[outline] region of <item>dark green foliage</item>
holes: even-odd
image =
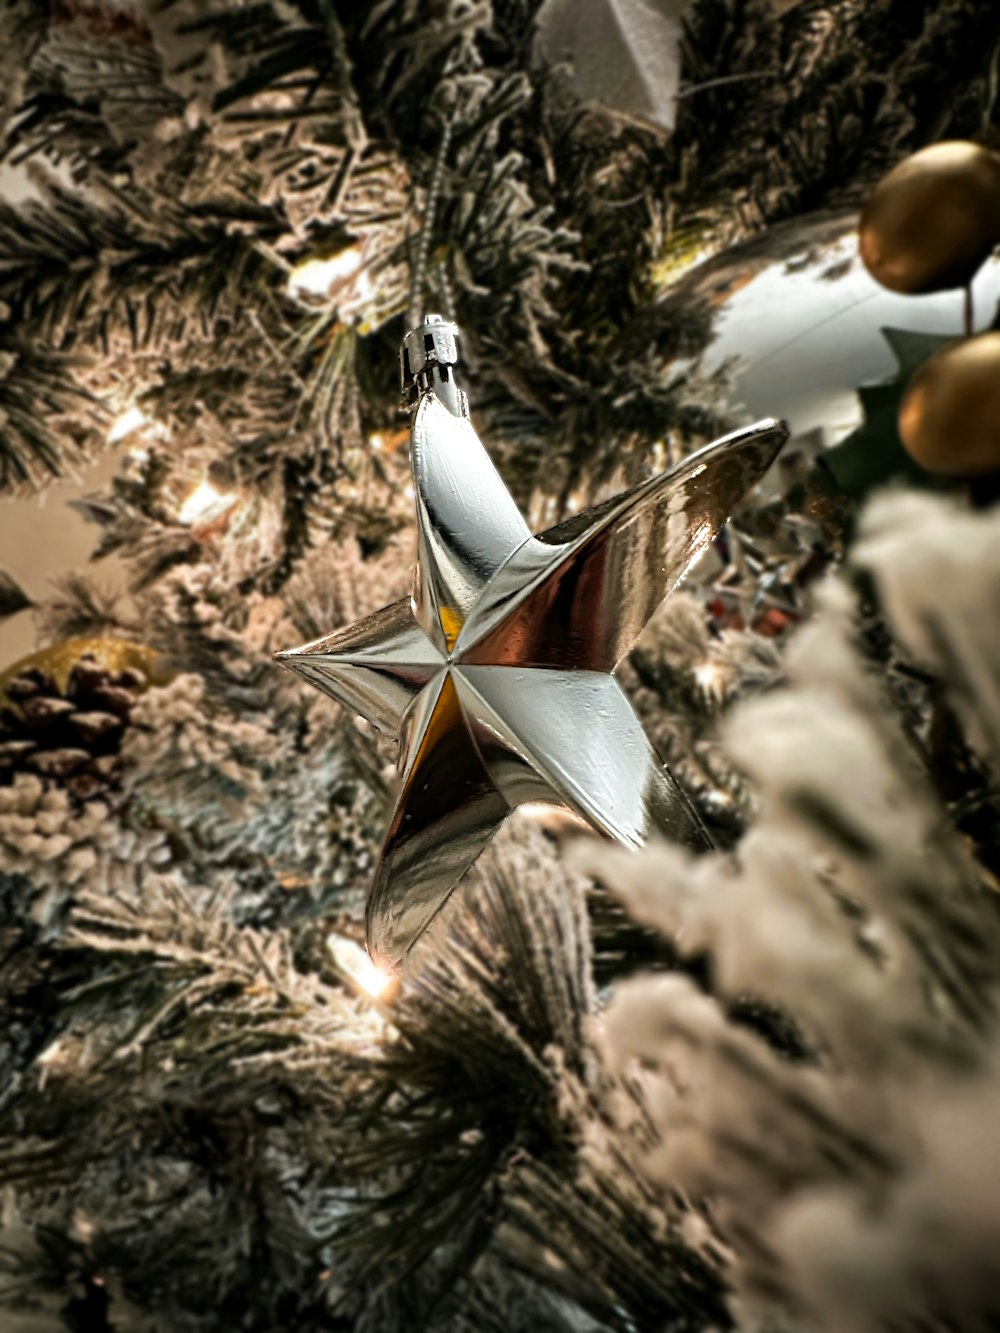
[[[115,1293],[108,1316],[140,1306],[177,1333],[272,1328],[283,1321],[297,1328],[459,1328],[492,1283],[500,1281],[527,1321],[497,1325],[527,1331],[547,1307],[553,1330],[581,1327],[574,1307],[589,1309],[604,1328],[695,1327],[705,1315],[724,1325],[719,1265],[681,1242],[682,1205],[642,1184],[635,1165],[655,1139],[627,1085],[618,1094],[631,1108],[632,1130],[621,1139],[601,1103],[611,1090],[587,1035],[595,1008],[582,886],[560,870],[541,838],[505,837],[469,886],[470,909],[424,945],[398,997],[380,1018],[335,983],[319,937],[312,958],[293,959],[287,936],[232,927],[224,900],[197,905],[162,885],[158,906],[127,904],[95,892],[82,895],[62,948],[47,946],[25,925],[17,935],[23,984],[7,1030],[47,1054],[23,1088],[5,1128],[31,1124],[31,1136],[0,1142],[0,1180],[14,1182],[73,1258],[60,1266]],[[22,1259],[26,1275],[18,1307],[37,1309],[50,1278],[38,1252]],[[45,1190],[72,1181],[73,1217]],[[213,1237],[213,1261],[206,1265],[200,1248]]]
[[[85,370],[92,362],[90,357],[46,350],[20,338],[11,338],[0,346],[0,489],[10,492],[39,486],[59,475],[66,464],[86,457],[85,443],[96,444],[95,424],[103,418],[100,405],[72,372]]]
[[[912,4],[904,0],[836,1],[803,0],[782,17],[764,0],[702,0],[691,15],[686,75],[692,87],[673,144],[687,159],[682,200],[689,223],[703,207],[713,214],[725,192],[744,225],[753,228],[830,204],[859,202],[869,184],[914,145],[938,138],[961,138],[979,132],[996,112],[996,84],[990,72],[999,35],[996,11],[960,0]]]

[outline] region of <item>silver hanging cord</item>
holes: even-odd
[[[452,136],[453,113],[444,122],[425,205],[412,277],[407,318],[407,329],[400,348],[400,365],[402,406],[411,411],[424,393],[431,392],[456,416],[468,417],[468,399],[456,380],[456,368],[459,361],[459,331],[454,319],[454,304],[450,281],[443,267],[438,275],[444,315],[424,313],[425,281],[435,216],[446,161]]]
[[[446,268],[442,266],[437,276],[441,299],[441,303],[446,319],[455,323],[455,306],[451,281]]]
[[[445,120],[435,160],[419,235],[417,256],[412,274],[406,327],[413,329],[423,318],[424,284],[437,205],[440,193],[444,170],[452,136],[453,116],[449,115]],[[446,304],[451,306],[451,295],[446,281],[447,296]]]

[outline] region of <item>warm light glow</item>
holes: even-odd
[[[151,420],[138,405],[133,405],[117,417],[113,423],[107,437],[107,443],[116,444],[140,428],[151,424]]]
[[[550,817],[554,808],[552,804],[545,802],[524,802],[517,807],[519,813],[533,821],[544,822]]]
[[[694,679],[707,696],[714,697],[722,694],[725,677],[724,670],[716,663],[709,660],[696,666],[693,670]]]
[[[397,980],[393,973],[384,970],[375,964],[365,950],[353,941],[343,936],[332,934],[327,937],[327,946],[337,967],[363,994],[374,1000],[387,998]]]
[[[358,966],[357,981],[366,994],[375,999],[383,997],[392,985],[393,981],[392,975],[384,971],[375,964],[366,953],[362,953]]]
[[[718,253],[719,243],[711,238],[707,243],[691,235],[679,244],[675,241],[661,258],[652,265],[651,277],[655,286],[662,290],[678,282],[681,278]]]
[[[651,467],[654,472],[659,472],[664,470],[668,466],[671,461],[670,453],[666,441],[662,440],[658,440],[653,444],[651,452]]]
[[[303,261],[292,270],[288,280],[288,291],[293,296],[304,296],[327,297],[335,288],[357,276],[356,295],[361,299],[370,294],[371,284],[362,267],[364,260],[361,245],[353,245],[326,259],[314,258]]]
[[[65,1058],[65,1046],[60,1038],[56,1038],[47,1048],[36,1057],[36,1062],[43,1067],[49,1067],[57,1065]]]
[[[558,840],[592,830],[585,820],[567,807],[559,804],[540,801],[538,802],[524,802],[517,807],[518,814],[524,816]]]
[[[209,481],[204,480],[189,495],[180,508],[177,519],[184,525],[194,525],[203,520],[214,511],[218,510],[231,503],[233,498],[232,494],[221,494]]]
[[[369,436],[368,443],[370,448],[375,451],[380,451],[384,446],[384,440],[382,435],[378,433],[374,433]]]
[[[44,1089],[52,1072],[57,1071],[66,1071],[71,1063],[71,1047],[61,1038],[56,1038],[49,1046],[36,1057],[36,1063],[39,1068],[39,1086]]]

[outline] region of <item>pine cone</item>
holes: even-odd
[[[89,799],[116,782],[120,774],[120,748],[135,702],[147,683],[144,674],[135,667],[113,672],[102,666],[91,653],[84,654],[74,663],[63,691],[51,674],[35,664],[27,667],[6,684],[7,703],[0,711],[0,785],[10,785],[18,772],[30,772],[55,785],[62,786],[81,801]]]

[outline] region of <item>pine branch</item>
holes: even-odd
[[[770,7],[742,2],[734,8],[716,0],[702,0],[690,17],[685,59],[692,92],[681,101],[672,151],[686,163],[682,187],[674,200],[687,220],[700,215],[721,220],[737,206],[742,235],[792,215],[825,206],[855,204],[865,187],[907,150],[937,137],[966,137],[980,130],[989,55],[1000,38],[997,16],[970,0],[947,0],[903,10],[890,0],[798,6],[779,19]],[[714,86],[720,76],[736,81]]]
[[[0,494],[39,488],[46,480],[63,475],[87,457],[93,429],[103,416],[99,402],[80,384],[80,374],[93,364],[84,354],[53,351],[10,336],[0,344]]]
[[[132,43],[91,37],[76,28],[53,30],[29,66],[28,90],[16,120],[8,125],[1,155],[16,165],[39,155],[49,155],[84,177],[96,166],[109,174],[127,167],[128,155],[138,140],[153,136],[160,122],[181,116],[185,104],[177,94],[163,86],[160,58],[149,44],[149,35],[137,26]]]
[[[239,234],[239,228],[250,224],[274,226],[273,214],[254,203],[191,207],[165,205],[117,193],[106,211],[49,180],[45,204],[30,202],[20,208],[0,205],[0,292],[19,321],[29,321],[36,334],[57,347],[70,340],[107,347],[113,333],[124,332],[136,350],[183,338],[186,328],[204,333],[224,314],[232,319],[242,304],[242,291],[268,263],[252,243]],[[169,309],[160,310],[161,300],[169,301]]]
[[[57,643],[67,639],[105,636],[130,637],[130,627],[122,611],[119,595],[100,588],[84,574],[72,573],[53,581],[54,592],[40,607],[37,614],[37,627],[39,638],[46,643]]]
[[[641,1260],[642,1236],[621,1234],[620,1258],[607,1258],[609,1211],[577,1178],[576,1153],[586,1157],[601,1135],[586,1027],[594,1007],[582,886],[560,875],[540,839],[510,832],[467,891],[465,910],[427,946],[392,1013],[399,1039],[357,1065],[353,1096],[346,1107],[344,1171],[371,1196],[351,1210],[342,1232],[345,1242],[364,1247],[366,1270],[406,1279],[419,1271],[427,1311],[446,1294],[435,1282],[438,1255],[463,1247],[463,1271],[490,1245],[494,1218],[503,1219],[502,1253],[524,1263],[534,1276],[617,1326],[623,1311],[638,1324],[677,1319],[683,1308],[684,1267],[658,1260],[649,1292],[636,1287],[636,1276],[654,1253]],[[718,1301],[718,1276],[704,1266],[701,1292],[690,1300],[703,1314]],[[561,1181],[566,1215],[556,1227],[554,1206],[535,1185],[539,1178]],[[527,1261],[542,1233],[557,1257],[554,1265]],[[649,1196],[639,1205],[660,1216],[666,1200]],[[606,1166],[615,1178],[631,1169],[622,1161]],[[617,1271],[630,1273],[628,1291],[614,1276]]]
[[[0,9],[0,74],[4,91],[0,114],[0,124],[6,125],[11,114],[20,104],[24,95],[27,78],[33,56],[44,39],[49,15],[48,6],[35,0],[14,0]]]

